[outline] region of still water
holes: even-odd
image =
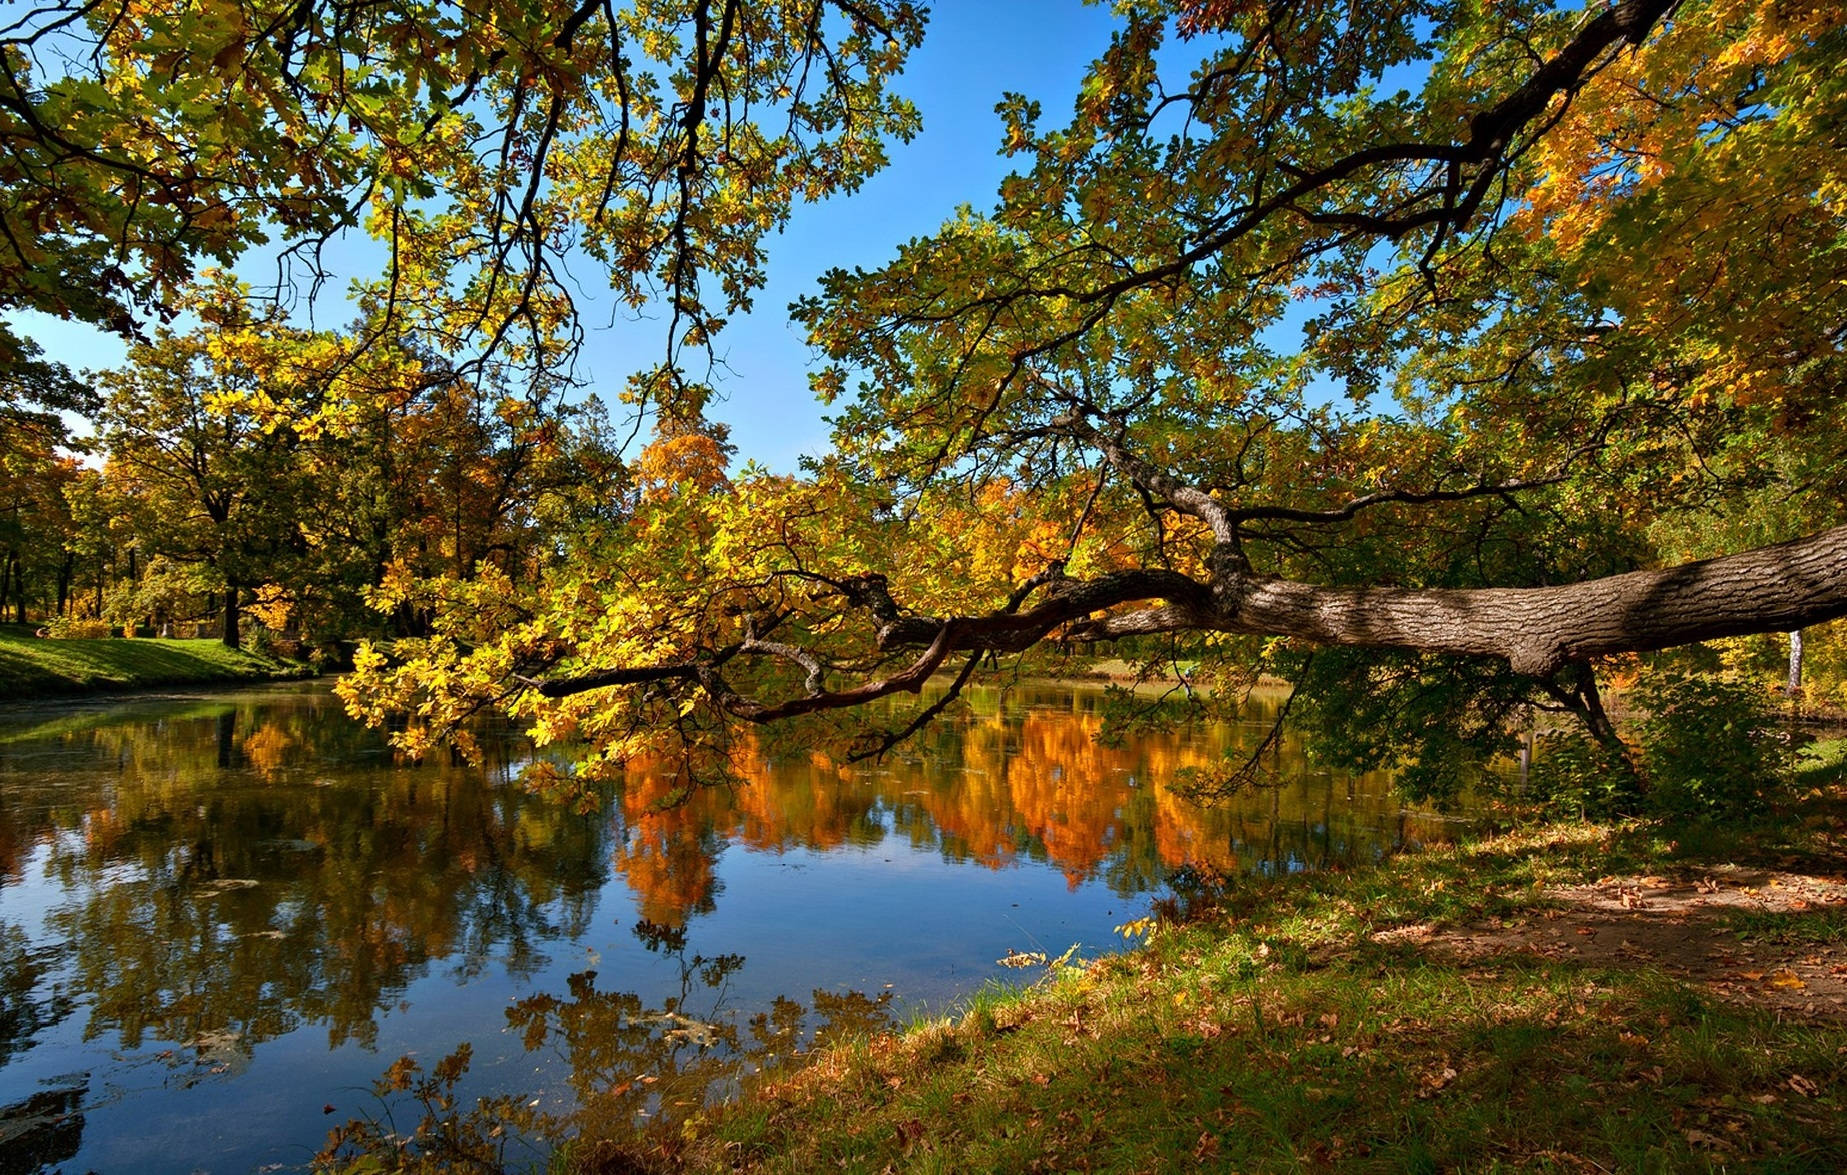
[[[1173,795],[1163,781],[1261,737],[1268,721],[1144,737],[1118,750],[1099,746],[1101,692],[1048,685],[977,694],[971,715],[935,728],[875,766],[839,767],[819,755],[753,763],[750,782],[661,810],[668,783],[639,770],[590,814],[526,792],[517,779],[526,749],[512,736],[490,741],[484,764],[397,762],[378,736],[351,723],[325,687],[294,685],[219,695],[21,709],[0,719],[0,1172],[242,1172],[304,1169],[333,1124],[388,1112],[370,1089],[385,1066],[405,1054],[428,1066],[466,1041],[474,1056],[463,1094],[511,1093],[557,1108],[597,1101],[601,1120],[682,1115],[747,1072],[826,1038],[944,1009],[991,979],[1021,980],[996,962],[1010,951],[1095,955],[1121,946],[1113,927],[1144,915],[1179,871],[1292,872],[1449,836],[1443,821],[1402,811],[1385,778],[1312,772],[1288,742],[1277,760],[1286,783],[1207,809]]]

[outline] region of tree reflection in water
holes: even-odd
[[[1097,889],[1122,898],[1163,892],[1176,870],[1204,876],[1300,870],[1448,835],[1445,823],[1402,813],[1384,777],[1337,778],[1309,771],[1291,737],[1276,752],[1289,784],[1202,808],[1164,786],[1182,769],[1241,755],[1267,732],[1275,703],[1258,701],[1244,723],[1148,732],[1119,747],[1104,746],[1099,692],[1029,687],[977,693],[953,715],[878,762],[847,766],[814,749],[743,743],[741,785],[685,794],[666,765],[634,762],[598,812],[583,814],[521,785],[527,743],[484,733],[485,763],[400,763],[323,692],[258,692],[223,701],[132,705],[118,714],[90,711],[0,729],[0,1083],[21,1092],[0,1119],[0,1169],[66,1161],[78,1135],[100,1132],[148,1082],[117,1080],[130,1066],[159,1071],[158,1091],[218,1088],[207,1114],[236,1113],[238,1089],[263,1042],[319,1036],[326,1050],[403,1047],[380,1039],[386,1018],[442,1017],[446,991],[508,989],[474,1024],[562,1058],[569,1076],[543,1111],[646,1121],[690,1112],[758,1067],[777,1064],[818,1037],[883,1027],[891,999],[822,988],[802,1006],[741,975],[743,950],[776,975],[847,975],[831,957],[804,960],[805,972],[769,958],[774,925],[705,955],[687,946],[696,919],[724,925],[723,875],[750,861],[928,860],[964,875],[1039,865],[1071,891]],[[564,978],[612,923],[636,926],[626,956]],[[305,1093],[293,1137],[319,1138],[328,1090]],[[1000,949],[946,964],[978,984]],[[898,887],[902,899],[940,907],[939,891]],[[463,1036],[450,1025],[426,1049],[441,1053]],[[470,1090],[511,1084],[509,1069]],[[765,912],[810,921],[812,910]],[[902,910],[878,916],[908,926]]]
[[[1275,745],[1276,771],[1286,786],[1260,787],[1211,805],[1196,804],[1165,786],[1182,772],[1243,758],[1268,734],[1281,699],[1259,695],[1248,702],[1240,722],[1140,732],[1123,746],[1104,745],[1100,691],[1030,686],[1009,691],[977,690],[958,718],[929,727],[883,764],[846,764],[816,750],[771,757],[746,734],[733,761],[741,785],[684,792],[674,764],[633,760],[617,794],[622,830],[613,861],[648,919],[672,926],[712,909],[719,893],[717,858],[726,845],[773,853],[869,848],[889,837],[956,862],[999,870],[1031,862],[1059,869],[1071,889],[1099,880],[1123,896],[1158,892],[1177,869],[1226,876],[1288,873],[1376,856],[1407,844],[1448,840],[1452,830],[1441,818],[1402,810],[1384,773],[1356,777],[1311,771],[1298,736],[1289,732]]]
[[[594,970],[572,974],[563,995],[539,994],[520,1000],[506,1014],[527,1052],[556,1051],[569,1074],[570,1098],[554,1098],[551,1106],[509,1094],[467,1102],[456,1095],[471,1052],[453,1053],[426,1073],[408,1056],[395,1063],[375,1087],[380,1112],[340,1126],[316,1160],[322,1166],[364,1168],[366,1159],[387,1159],[394,1168],[421,1169],[418,1164],[496,1172],[507,1169],[509,1154],[538,1148],[542,1139],[587,1137],[630,1148],[671,1148],[673,1138],[713,1100],[811,1050],[833,1041],[893,1030],[890,993],[813,991],[810,1009],[785,996],[754,1012],[736,1008],[729,1001],[730,980],[746,963],[740,954],[709,957],[690,951],[685,929],[641,920],[631,931],[646,949],[674,961],[679,990],[652,1004],[636,993],[598,989]]]

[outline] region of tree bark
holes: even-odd
[[[1731,635],[1792,630],[1847,614],[1847,525],[1802,539],[1700,562],[1549,587],[1465,589],[1333,588],[1277,579],[1233,577],[1212,589],[1210,607],[1200,608],[1197,601],[1121,613],[1075,624],[1072,639],[1099,639],[1192,628],[1302,638],[1333,645],[1398,648],[1504,658],[1518,672],[1544,677],[1566,664],[1608,654],[1648,651]]]
[[[235,649],[240,648],[239,601],[240,588],[236,581],[228,582],[225,592],[222,619],[222,643],[226,648]]]

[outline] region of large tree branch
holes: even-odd
[[[1726,636],[1796,629],[1847,615],[1847,525],[1803,539],[1665,569],[1638,571],[1565,585],[1529,588],[1438,589],[1325,587],[1281,579],[1250,578],[1221,593],[1206,612],[1191,600],[1102,617],[1071,627],[1071,638],[1089,640],[1192,629],[1296,637],[1327,644],[1500,657],[1521,673],[1543,677],[1570,662],[1608,654],[1649,651]]]
[[[605,687],[674,681],[697,683],[717,706],[735,718],[761,723],[858,706],[898,692],[917,693],[953,653],[1018,652],[1058,634],[1074,640],[1098,640],[1181,631],[1222,632],[1299,638],[1319,643],[1502,658],[1517,672],[1543,677],[1574,661],[1610,654],[1648,651],[1730,635],[1791,630],[1847,615],[1847,525],[1802,539],[1666,569],[1637,571],[1560,586],[1479,589],[1326,587],[1291,580],[1235,574],[1225,582],[1206,584],[1175,572],[1147,569],[1123,571],[1088,580],[1050,579],[1043,602],[1022,612],[1014,601],[1000,611],[978,616],[889,618],[878,630],[883,650],[922,649],[900,669],[879,678],[833,690],[819,688],[811,672],[808,694],[774,703],[736,693],[718,670],[746,646],[732,646],[708,661],[603,671],[566,679],[528,682],[544,697],[561,697]],[[1113,610],[1144,601],[1151,605],[1123,612]],[[788,655],[781,646],[756,650]]]

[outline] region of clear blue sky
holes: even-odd
[[[828,428],[806,385],[812,354],[788,316],[786,307],[830,267],[878,266],[904,241],[931,232],[962,203],[991,208],[999,183],[1015,162],[998,155],[1002,129],[993,109],[1003,91],[1019,91],[1042,102],[1049,122],[1068,114],[1085,66],[1106,47],[1113,22],[1108,7],[1069,0],[941,0],[932,11],[925,40],[897,87],[920,106],[924,130],[911,144],[895,146],[890,166],[855,195],[797,209],[787,230],[770,244],[769,281],[750,316],[736,318],[716,342],[729,370],[721,389],[729,398],[710,413],[730,423],[741,457],[791,472],[801,455],[822,452]],[[588,336],[583,372],[610,403],[630,372],[659,354],[661,324],[622,322],[607,330],[611,306],[590,299],[581,308]],[[25,313],[12,316],[17,329],[41,342],[49,356],[78,368],[99,369],[120,363],[125,349],[120,340],[80,325]],[[593,295],[603,287],[587,267],[579,267],[582,286]],[[337,323],[345,317],[322,308],[319,321]],[[654,349],[638,357],[638,345]]]

